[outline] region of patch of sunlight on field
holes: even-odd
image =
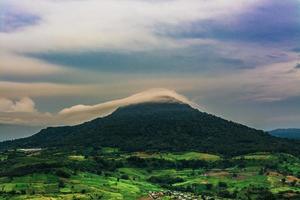
[[[298,187],[283,186],[282,187],[272,188],[271,191],[272,193],[276,193],[283,192],[287,191],[300,192],[300,188]]]
[[[7,156],[5,155],[1,155],[0,153],[0,161],[4,161],[7,160]]]
[[[105,147],[101,149],[101,152],[106,154],[115,153],[119,152],[119,149],[117,148],[107,147]]]
[[[137,156],[141,158],[153,158],[169,160],[173,161],[180,160],[197,160],[212,161],[216,161],[221,159],[220,156],[212,154],[203,153],[197,152],[192,152],[174,153],[155,153],[141,152],[137,152],[132,155]]]
[[[211,154],[195,152],[186,152],[188,153],[178,154],[171,155],[176,161],[176,159],[179,160],[200,160],[211,161],[215,161],[220,160],[220,156],[215,155]]]
[[[240,156],[235,157],[234,159],[240,159],[244,158],[242,159],[255,160],[269,160],[276,159],[276,156],[273,155],[269,153],[265,152],[258,152],[260,153],[251,154]]]
[[[70,155],[69,158],[70,160],[79,161],[84,161],[85,159],[86,158],[82,155]]]
[[[123,174],[125,174],[131,177],[135,177],[141,179],[146,179],[146,177],[149,173],[146,172],[146,170],[134,168],[122,168],[118,169],[119,172]]]

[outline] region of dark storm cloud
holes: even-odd
[[[224,19],[213,20],[197,21],[190,23],[184,23],[170,29],[169,30],[165,29],[162,30],[158,29],[158,34],[164,34],[181,38],[210,38],[222,40],[253,42],[258,43],[272,43],[286,41],[300,42],[300,13],[299,11],[300,7],[298,2],[294,0],[281,1],[279,0],[273,0],[263,5],[259,5],[243,13],[233,17],[224,17]]]
[[[212,46],[202,46],[200,47],[196,47],[164,51],[160,50],[153,52],[136,52],[132,53],[116,52],[104,52],[100,51],[75,53],[57,52],[38,54],[30,54],[30,56],[43,60],[50,63],[76,68],[107,72],[143,73],[145,72],[162,73],[191,72],[198,71],[213,71],[217,69],[226,69],[226,70],[239,68],[247,68],[251,66],[242,60],[234,58],[223,56],[216,51]]]

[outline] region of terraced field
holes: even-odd
[[[143,200],[156,198],[159,199],[175,199],[177,194],[180,198],[217,199],[261,199],[300,199],[300,163],[299,158],[286,154],[257,153],[230,158],[225,158],[221,156],[197,152],[160,153],[148,152],[139,152],[129,153],[110,148],[107,148],[91,152],[81,151],[66,152],[55,149],[36,152],[20,152],[16,151],[2,152],[0,164],[1,173],[0,182],[0,199],[78,199],[115,199],[126,200],[137,199]]]

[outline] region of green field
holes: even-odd
[[[173,153],[163,152],[159,153],[155,152],[122,152],[117,149],[109,148],[102,149],[74,151],[70,152],[56,149],[41,150],[40,152],[30,152],[8,151],[1,153],[0,170],[0,199],[73,199],[112,199],[129,200],[133,199],[148,200],[152,194],[159,195],[158,199],[175,199],[181,195],[187,199],[206,199],[210,198],[219,199],[300,199],[300,162],[299,158],[286,154],[274,154],[263,152],[227,158],[221,156],[198,152],[181,152]]]
[[[153,153],[141,152],[137,152],[132,155],[137,156],[143,158],[154,158],[168,160],[174,161],[181,160],[200,160],[211,161],[215,161],[220,160],[220,156],[209,154],[197,152],[192,152],[174,153]]]

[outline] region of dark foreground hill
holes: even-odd
[[[200,111],[189,106],[190,105],[174,102],[162,103],[145,103],[132,105],[120,108],[108,116],[87,122],[80,125],[50,128],[44,129],[38,133],[30,137],[13,141],[1,143],[0,148],[5,149],[9,148],[32,147],[62,147],[66,148],[107,147],[117,147],[126,151],[197,151],[218,153],[228,155],[234,155],[252,152],[264,151],[275,152],[285,152],[293,154],[300,155],[300,145],[294,141],[274,137],[265,132],[253,129],[240,124],[228,121],[223,119]]]
[[[278,129],[270,131],[268,132],[272,135],[278,137],[285,138],[296,139],[300,139],[300,129],[290,128],[288,129]]]

